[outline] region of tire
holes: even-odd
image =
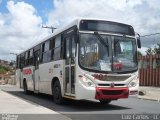
[[[25,94],[29,94],[31,92],[29,91],[28,90],[27,84],[25,79],[23,82],[23,87]]]
[[[53,87],[52,90],[53,99],[55,103],[60,105],[64,103],[64,98],[62,97],[60,84],[58,80],[57,80],[52,87]]]
[[[109,100],[105,99],[107,100],[99,100],[101,104],[108,104],[113,100]]]

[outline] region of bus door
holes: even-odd
[[[35,68],[34,72],[33,76],[34,74],[33,84],[34,82],[34,90],[35,92],[39,90],[39,78],[40,80],[39,73],[39,61],[40,57],[39,59],[40,53],[40,49],[35,51],[34,52],[34,64]]]
[[[75,64],[76,48],[75,36],[74,34],[70,34],[72,35],[67,35],[69,36],[65,37],[64,42],[65,40],[65,77],[64,81],[65,79],[64,86],[65,95],[67,95],[74,96],[75,92]]]

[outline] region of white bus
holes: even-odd
[[[135,33],[133,27],[129,25],[115,22],[95,19],[76,19],[70,24],[62,29],[56,31],[49,37],[45,39],[41,42],[33,46],[21,53],[17,55],[17,64],[16,75],[17,83],[27,94],[29,91],[33,91],[36,93],[43,93],[48,94],[53,96],[54,102],[58,104],[62,104],[66,98],[77,100],[99,100],[101,103],[106,104],[110,103],[111,101],[123,98],[127,98],[131,95],[135,95],[138,94],[139,79],[138,78],[137,46],[141,47],[140,43],[140,39],[135,37]]]

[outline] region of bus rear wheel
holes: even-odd
[[[53,87],[52,90],[53,99],[56,104],[60,104],[59,105],[64,103],[64,98],[62,97],[60,84],[58,80],[57,80],[52,87]]]
[[[23,82],[23,87],[25,94],[29,94],[30,92],[28,89],[27,84],[25,79]]]
[[[101,104],[108,104],[113,100],[109,100],[105,99],[106,100],[99,100]]]

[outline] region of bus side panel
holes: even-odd
[[[85,71],[80,68],[78,64],[78,59],[76,62],[77,65],[76,70],[76,82],[75,86],[76,94],[76,99],[80,100],[81,99],[87,99],[85,100],[95,99],[96,89],[95,87],[87,87],[83,85],[80,81],[81,81],[79,76],[82,76],[83,74],[88,72],[89,71]]]
[[[34,79],[35,87],[35,91],[38,91],[39,93],[39,78],[40,80],[39,73],[39,69],[36,69],[34,72]]]
[[[16,85],[21,88],[22,87],[21,84],[21,69],[17,69],[16,72]]]
[[[34,78],[34,75],[33,77],[34,73],[34,66],[30,66],[30,67],[23,68],[23,78],[22,83],[23,85],[23,80],[26,79],[28,90],[29,90],[33,91],[34,89],[34,80],[33,82]]]
[[[64,95],[64,81],[65,83],[64,77],[65,73],[64,66],[64,60],[57,60],[59,61],[54,61],[54,63],[53,67],[54,67],[52,75],[53,77],[57,77],[58,78],[60,83],[62,96]]]
[[[49,69],[53,68],[53,62],[49,62],[49,63],[40,64],[39,67],[39,92],[42,93],[50,94],[51,92],[51,83],[52,77],[49,72]]]
[[[39,74],[40,78],[39,85],[39,90],[41,93],[50,94],[50,95],[52,94],[52,90],[51,85],[52,87],[51,83],[52,85],[52,79],[56,77],[57,78],[59,79],[61,85],[61,89],[63,89],[62,83],[63,84],[62,80],[62,76],[60,71],[62,71],[63,65],[63,60],[58,60],[60,61],[57,61],[46,63],[39,65]]]
[[[87,87],[83,85],[82,86],[82,82],[81,84],[79,80],[76,84],[76,99],[80,100],[81,99],[89,100],[93,99],[91,100],[95,99],[96,90],[95,87]]]

